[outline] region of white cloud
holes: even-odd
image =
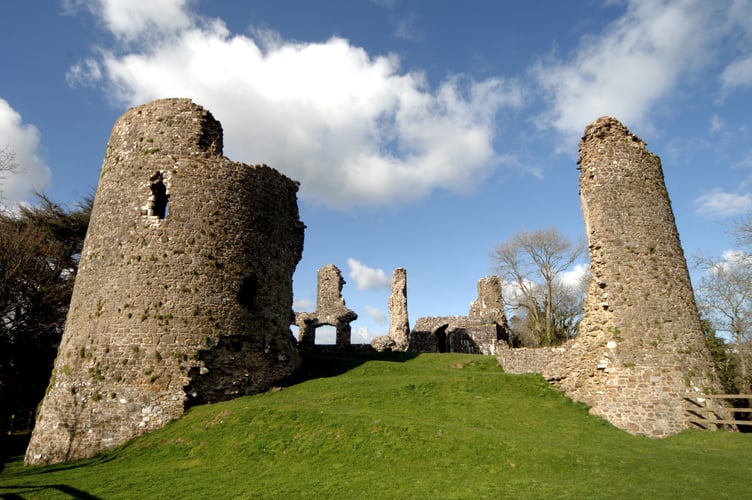
[[[737,273],[747,275],[752,263],[752,257],[747,253],[743,251],[734,249],[728,249],[723,252],[720,260],[714,260],[707,265],[706,274],[710,276],[716,275],[720,272]]]
[[[569,139],[579,137],[586,125],[603,115],[609,115],[633,126],[647,127],[646,118],[658,101],[669,95],[683,75],[711,61],[709,55],[721,29],[728,29],[720,3],[697,0],[644,1],[629,0],[624,16],[605,27],[601,35],[583,38],[574,57],[566,61],[552,61],[538,64],[532,73],[550,98],[550,108],[543,116],[543,126],[555,128]]]
[[[578,263],[571,270],[560,273],[559,277],[559,282],[570,288],[577,288],[581,286],[583,280],[588,274],[590,270],[589,264]]]
[[[95,59],[88,58],[70,67],[66,74],[66,81],[70,87],[86,87],[91,86],[102,80],[102,73],[99,64]]]
[[[414,12],[412,12],[395,21],[395,31],[394,36],[399,39],[414,41],[419,41],[424,38],[424,34],[416,28],[416,24],[417,20]]]
[[[367,314],[371,319],[377,323],[381,324],[385,324],[387,321],[387,317],[385,313],[381,309],[367,305],[364,307]]]
[[[4,207],[13,207],[24,201],[30,200],[34,191],[43,191],[48,187],[52,177],[50,169],[41,157],[40,148],[40,133],[34,125],[23,123],[21,115],[10,106],[8,102],[0,97],[0,149],[12,155],[12,160],[15,165],[15,172],[0,172],[0,201]]]
[[[188,11],[190,0],[62,0],[61,4],[63,13],[67,15],[74,15],[80,8],[85,8],[100,19],[108,30],[118,39],[131,42],[141,36],[157,32],[163,33],[175,32],[188,27],[192,25],[192,18]]]
[[[299,312],[312,311],[315,307],[315,301],[307,298],[302,298],[300,299],[294,299],[292,307],[294,311]]]
[[[723,217],[743,214],[752,210],[752,194],[748,193],[744,194],[739,194],[722,191],[721,189],[716,188],[699,196],[695,201],[697,208],[697,212],[705,216],[716,216]]]
[[[747,253],[740,250],[732,249],[727,249],[722,254],[722,262],[732,265],[738,265],[741,263],[745,264],[749,262],[750,257]]]
[[[336,343],[336,328],[332,326],[328,325],[324,325],[317,328],[315,332],[315,343],[321,345],[332,345]]]
[[[721,79],[725,88],[728,88],[740,86],[752,86],[752,56],[750,56],[745,58],[739,59],[733,62],[726,67],[721,76]]]
[[[370,343],[372,339],[378,336],[382,335],[386,335],[386,333],[381,333],[373,332],[367,327],[363,326],[359,326],[353,330],[352,334],[351,343]]]
[[[495,116],[501,109],[522,106],[523,94],[518,84],[497,78],[476,81],[460,76],[449,77],[432,90],[421,72],[402,72],[397,56],[374,56],[336,36],[322,43],[292,43],[268,32],[256,32],[256,39],[230,33],[220,19],[168,25],[166,35],[158,37],[152,29],[137,49],[100,50],[96,66],[87,60],[72,67],[68,78],[73,82],[92,82],[101,71],[103,91],[121,103],[134,106],[160,97],[189,97],[207,108],[223,123],[227,156],[250,163],[268,163],[301,183],[301,197],[341,209],[357,205],[392,205],[424,197],[434,190],[468,191],[480,184],[503,159],[494,151]],[[124,26],[111,24],[107,9],[100,12],[115,36],[136,35],[135,21],[123,21]],[[163,28],[162,17],[155,18],[151,9],[130,16],[133,20],[143,16],[157,28]],[[185,2],[177,2],[172,8],[185,13]]]
[[[374,289],[389,289],[391,285],[391,281],[382,269],[374,269],[367,266],[355,259],[349,257],[348,264],[350,269],[349,276],[351,279],[355,280],[356,286],[359,290]]]

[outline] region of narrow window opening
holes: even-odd
[[[163,180],[162,172],[158,172],[150,178],[151,182],[151,194],[149,215],[157,217],[164,220],[168,214],[168,207],[169,197],[166,186]]]
[[[252,311],[255,309],[256,305],[257,290],[258,286],[256,275],[251,275],[244,278],[238,291],[237,297],[240,304],[245,306]]]

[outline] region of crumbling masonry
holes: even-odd
[[[538,371],[558,385],[572,398],[590,404],[591,410],[627,432],[661,438],[678,432],[688,426],[682,402],[683,395],[721,391],[703,335],[686,264],[664,180],[660,159],[646,149],[645,143],[613,118],[603,117],[587,127],[580,143],[580,193],[590,253],[592,276],[578,338],[561,348],[545,349],[502,349],[498,357],[507,372]]]
[[[292,313],[292,275],[302,253],[304,226],[299,219],[296,195],[298,184],[265,165],[250,166],[222,157],[222,126],[209,112],[187,99],[164,99],[129,110],[117,120],[109,140],[64,333],[51,380],[25,457],[28,464],[46,464],[90,456],[160,427],[183,413],[186,404],[217,401],[265,390],[293,373],[300,361],[289,326]]]
[[[471,305],[468,316],[430,317],[419,318],[416,322],[410,337],[410,350],[416,352],[459,352],[489,355],[495,355],[500,345],[508,345],[509,333],[502,297],[500,280],[498,276],[488,276],[478,281],[478,297]]]
[[[317,299],[315,312],[299,312],[295,314],[295,323],[298,327],[299,335],[298,344],[301,351],[311,351],[315,345],[315,332],[318,327],[326,325],[335,327],[336,332],[335,337],[336,346],[341,349],[347,349],[351,344],[351,328],[350,323],[356,320],[358,315],[347,307],[341,293],[345,281],[342,277],[341,272],[335,265],[329,264],[319,269],[317,275]]]
[[[400,351],[406,351],[409,346],[409,335],[410,331],[409,322],[407,300],[407,277],[405,268],[398,268],[393,271],[393,276],[391,286],[391,292],[388,303],[389,321],[389,331],[388,336],[393,339],[395,344],[394,349]]]

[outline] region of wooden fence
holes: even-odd
[[[685,405],[685,409],[689,416],[688,421],[698,427],[709,430],[716,430],[720,426],[726,425],[737,426],[752,426],[752,408],[749,407],[752,399],[752,394],[722,394],[718,395],[693,395],[684,397]],[[746,407],[725,407],[724,412],[733,418],[728,418],[723,415],[719,415],[716,407],[708,407],[708,400],[720,400],[732,400],[745,401]],[[745,418],[737,418],[741,416]]]
[[[30,409],[20,410],[11,415],[6,419],[0,419],[0,433],[8,435],[13,435],[26,434],[32,431],[34,424],[34,419],[35,409],[31,407]]]

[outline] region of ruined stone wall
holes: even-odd
[[[351,328],[350,323],[358,318],[358,314],[348,308],[342,295],[342,289],[345,282],[339,269],[333,264],[328,264],[317,271],[317,296],[315,312],[299,312],[295,314],[294,320],[299,332],[298,344],[301,350],[312,350],[315,345],[316,328],[325,325],[334,326],[336,330],[335,335],[336,346],[340,349],[348,349],[351,344]]]
[[[304,226],[297,215],[297,184],[266,165],[248,166],[222,157],[222,128],[209,112],[187,99],[164,99],[129,110],[115,124],[107,148],[66,325],[47,396],[43,403],[25,459],[30,464],[52,463],[89,456],[156,428],[181,415],[187,403],[217,401],[264,390],[293,373],[299,361],[289,326],[292,313],[292,275],[302,252]]]
[[[498,276],[488,276],[478,281],[478,297],[471,304],[468,316],[429,317],[418,318],[410,335],[409,349],[414,352],[460,352],[489,355],[496,355],[499,343],[507,344],[509,338],[507,321],[504,311],[500,280]]]
[[[472,318],[465,316],[449,316],[447,317],[422,317],[417,320],[410,337],[410,350],[414,352],[456,352],[474,354],[493,355],[497,354],[497,345],[501,336],[498,324],[493,320],[481,318]]]
[[[548,379],[556,381],[569,396],[592,406],[592,412],[604,417],[618,427],[633,433],[659,437],[679,432],[687,426],[681,398],[686,393],[716,392],[720,389],[703,335],[686,264],[664,180],[660,159],[646,149],[645,143],[612,118],[603,117],[587,127],[580,143],[580,191],[590,253],[592,277],[578,339],[566,346],[562,356],[548,364],[542,372]]]
[[[398,268],[393,271],[393,276],[391,286],[391,293],[388,301],[389,321],[389,331],[388,335],[395,343],[394,349],[401,351],[407,350],[409,346],[409,334],[410,330],[409,323],[407,301],[407,283],[406,270],[403,268]]]
[[[558,361],[563,354],[567,351],[567,347],[512,348],[508,343],[504,342],[499,344],[496,355],[505,372],[513,374],[536,373],[542,373],[546,371],[546,367],[553,362]]]
[[[479,280],[477,287],[478,295],[476,300],[472,302],[469,312],[469,317],[482,318],[490,318],[502,323],[506,323],[506,317],[503,304],[501,281],[498,276],[487,276]]]

